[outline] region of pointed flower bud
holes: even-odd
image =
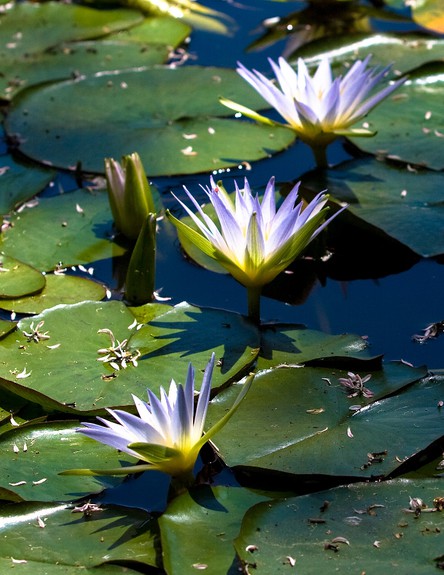
[[[111,158],[105,158],[105,172],[110,205],[115,224],[118,230],[130,239],[136,240],[149,213],[156,213],[153,195],[138,153],[134,153],[123,157],[121,164]]]

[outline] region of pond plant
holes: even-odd
[[[442,298],[444,126],[443,7],[433,0],[420,3],[314,0],[310,2],[150,0],[101,4],[101,0],[85,3],[9,1],[0,9],[2,129],[5,134],[0,152],[0,459],[0,572],[126,575],[250,574],[399,572],[420,575],[443,569],[444,380],[442,374]],[[325,14],[340,13],[344,20],[327,30]],[[268,78],[268,56],[277,82]]]

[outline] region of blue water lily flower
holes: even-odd
[[[186,193],[196,209],[196,214],[184,203],[176,198],[195,223],[198,230],[193,229],[167,211],[168,217],[182,234],[202,251],[230,272],[233,277],[248,289],[249,301],[249,316],[257,322],[260,290],[286,268],[337,214],[325,221],[328,197],[326,193],[319,193],[309,204],[297,203],[299,184],[293,187],[278,209],[276,205],[274,177],[269,180],[261,202],[257,194],[253,195],[247,178],[241,190],[235,182],[235,201],[233,202],[221,183],[216,184],[211,177],[211,185],[204,190],[214,209],[217,217],[217,224],[206,214],[190,192],[185,188]]]
[[[251,385],[252,375],[248,378],[234,404],[226,414],[203,435],[203,431],[210,397],[212,374],[215,362],[214,352],[206,367],[196,407],[195,406],[195,374],[193,366],[189,364],[185,386],[172,380],[168,392],[161,386],[159,398],[148,388],[148,403],[132,395],[139,416],[120,410],[107,409],[116,421],[110,421],[100,417],[96,418],[104,425],[86,422],[77,431],[87,436],[146,462],[146,465],[127,466],[115,469],[101,470],[75,469],[62,472],[62,474],[91,475],[118,475],[141,472],[147,470],[160,470],[187,484],[190,478],[201,447],[217,433],[234,413]]]
[[[271,58],[269,61],[277,80],[277,84],[256,70],[250,71],[239,62],[237,71],[285,120],[285,126],[294,130],[301,139],[312,147],[316,155],[316,150],[323,149],[338,136],[371,136],[375,133],[365,128],[350,128],[379,103],[403,83],[405,78],[392,82],[380,91],[374,91],[390,70],[390,66],[380,69],[367,67],[371,56],[367,56],[364,60],[356,60],[345,75],[334,78],[328,58],[324,57],[312,77],[303,59],[298,58],[297,71],[281,56],[276,64]],[[257,121],[275,126],[277,123],[241,105],[226,99],[220,99],[223,104]]]

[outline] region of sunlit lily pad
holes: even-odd
[[[89,41],[63,44],[53,48],[48,52],[31,54],[21,60],[12,60],[3,67],[5,77],[2,81],[8,86],[4,88],[4,97],[11,97],[21,90],[30,85],[53,80],[62,80],[103,71],[124,69],[162,64],[167,61],[170,49],[165,45],[142,46],[132,42],[128,42],[112,40],[103,40],[101,41]]]
[[[444,63],[435,63],[423,67],[411,73],[407,82],[392,95],[372,111],[368,118],[369,128],[378,132],[374,138],[353,138],[354,143],[362,150],[379,156],[391,158],[441,171],[444,167],[444,110],[442,104],[444,96]]]
[[[16,325],[16,323],[15,322],[2,319],[0,319],[0,339],[2,338],[15,329]]]
[[[0,27],[2,35],[1,57],[21,56],[38,51],[43,51],[62,42],[83,40],[106,36],[112,32],[131,27],[143,21],[143,17],[139,12],[128,9],[98,10],[93,8],[74,4],[62,4],[58,2],[35,3],[31,2],[22,2],[16,4],[12,4],[2,17]]]
[[[444,206],[442,200],[442,174],[424,170],[417,170],[403,166],[389,165],[371,158],[367,158],[346,163],[320,175],[314,172],[304,177],[304,185],[316,192],[321,184],[326,187],[331,195],[336,199],[349,204],[347,211],[389,235],[424,257],[435,256],[444,253],[444,237],[442,232],[444,224]]]
[[[351,377],[339,369],[301,367],[297,368],[285,367],[264,371],[257,375],[246,399],[240,406],[235,418],[217,435],[216,444],[228,465],[246,465],[297,474],[314,474],[361,476],[385,475],[399,465],[399,461],[425,448],[442,435],[442,415],[436,405],[443,390],[443,381],[418,383],[398,395],[392,395],[408,386],[426,374],[425,368],[412,368],[401,363],[390,363],[381,371],[371,372],[371,378],[364,385],[373,395],[366,397],[358,391],[343,386],[338,379]],[[218,395],[216,404],[210,406],[210,419],[215,421],[233,400],[233,389]],[[369,453],[380,453],[378,461],[369,462]],[[354,410],[366,404],[370,406],[355,412]],[[363,378],[369,372],[359,372]]]
[[[5,300],[0,299],[0,308],[18,313],[35,314],[39,313],[46,309],[61,304],[72,304],[87,300],[92,300],[99,301],[105,297],[106,293],[106,289],[103,285],[89,279],[77,276],[48,274],[46,277],[46,285],[40,293],[27,297],[10,298]]]
[[[433,508],[433,500],[441,490],[441,479],[417,481],[398,480],[383,483],[355,484],[300,497],[289,498],[279,501],[261,503],[253,507],[246,513],[235,545],[240,558],[248,564],[255,563],[254,573],[262,575],[277,574],[289,574],[293,560],[298,571],[307,575],[317,575],[321,573],[388,573],[393,571],[418,575],[427,575],[434,572],[443,559],[441,533],[444,527],[444,514],[439,512],[422,512],[419,517],[409,511],[410,498],[420,497],[429,508]]]
[[[41,198],[37,206],[12,217],[13,226],[0,236],[0,249],[12,257],[16,257],[43,271],[49,271],[59,267],[60,263],[65,266],[90,263],[100,259],[122,255],[126,250],[111,240],[113,234],[112,219],[107,196],[105,192],[89,192],[84,189],[50,198]]]
[[[171,379],[184,382],[190,361],[194,365],[197,373],[204,369],[214,350],[221,365],[215,369],[212,382],[214,389],[246,374],[255,359],[259,342],[259,335],[256,328],[239,315],[221,310],[198,308],[185,303],[173,308],[167,307],[164,314],[158,308],[156,318],[138,330],[134,317],[122,302],[109,302],[86,302],[69,306],[60,305],[31,318],[22,319],[18,325],[18,331],[4,338],[0,350],[0,375],[4,388],[47,408],[71,412],[103,412],[104,407],[133,406],[131,393],[145,398],[147,386],[157,393],[160,386],[168,386]],[[118,369],[105,360],[106,352],[98,352],[112,346],[112,336],[119,342],[130,339],[123,347],[130,353],[125,366],[120,364]],[[200,388],[201,378],[196,377],[196,389]]]
[[[356,364],[360,359],[363,363],[362,368],[369,369],[369,360],[373,360],[375,365],[380,366],[381,359],[370,352],[368,344],[364,338],[350,334],[333,335],[314,330],[307,329],[303,326],[296,326],[281,324],[275,325],[263,326],[261,333],[261,350],[257,365],[257,369],[265,369],[278,366],[304,365],[306,362],[319,360],[325,363],[335,361],[343,366],[348,360]]]
[[[45,277],[41,272],[30,266],[5,254],[0,253],[0,308],[5,301],[1,301],[5,298],[18,298],[39,292],[45,287],[46,281]]]
[[[157,523],[145,512],[133,509],[110,506],[93,514],[90,520],[84,518],[82,513],[72,513],[74,507],[60,503],[44,504],[31,502],[2,507],[0,514],[0,532],[2,539],[1,558],[3,571],[12,567],[21,570],[22,565],[13,563],[12,558],[17,561],[29,561],[40,573],[43,569],[51,575],[62,573],[88,572],[87,569],[113,563],[124,565],[129,564],[146,570],[148,565],[159,566],[157,555],[158,535]],[[108,571],[104,569],[103,574],[118,574],[126,571]],[[62,571],[52,568],[53,565],[63,565]],[[96,573],[102,573],[100,568]]]
[[[103,172],[103,157],[119,158],[137,149],[149,176],[209,171],[263,158],[288,146],[294,141],[294,133],[286,128],[265,126],[224,118],[232,113],[218,101],[221,96],[241,102],[250,107],[263,107],[263,100],[232,69],[191,67],[178,68],[160,67],[147,70],[94,75],[83,79],[56,83],[36,89],[25,90],[19,94],[6,122],[6,132],[18,136],[20,150],[29,157],[49,165],[73,169],[81,161],[84,171]],[[67,100],[70,102],[70,123],[65,122]]]
[[[18,163],[9,155],[0,156],[0,214],[6,214],[11,211],[19,204],[29,199],[41,191],[52,179],[54,175],[53,171],[47,169],[43,169],[37,166],[28,164]]]
[[[349,63],[357,59],[362,59],[371,54],[371,65],[391,65],[394,72],[403,74],[433,60],[439,60],[444,58],[444,39],[416,34],[406,34],[401,36],[393,34],[355,35],[350,36],[343,35],[343,37],[314,42],[304,47],[298,52],[298,56],[303,57],[308,66],[317,66],[322,58],[327,56],[338,73],[344,73],[343,64]]]
[[[3,465],[3,472],[0,481],[0,487],[14,491],[25,500],[42,501],[66,501],[75,500],[103,490],[121,483],[122,479],[109,476],[101,478],[92,476],[60,476],[60,472],[73,467],[84,468],[114,468],[123,465],[135,465],[135,460],[129,456],[118,452],[75,431],[80,426],[79,422],[52,422],[48,423],[23,425],[1,435],[0,440],[0,452]]]
[[[171,502],[167,510],[159,519],[162,545],[166,570],[169,575],[191,575],[200,569],[211,575],[217,575],[230,572],[230,567],[236,562],[233,544],[233,540],[238,534],[242,518],[247,509],[267,498],[263,495],[239,488],[202,486],[185,493]],[[191,529],[194,537],[189,537]]]

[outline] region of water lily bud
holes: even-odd
[[[116,227],[120,232],[130,239],[136,240],[149,213],[155,213],[156,209],[151,188],[146,176],[142,163],[138,154],[134,153],[123,157],[121,164],[111,158],[105,158],[105,172],[107,183],[107,187],[111,209]]]

